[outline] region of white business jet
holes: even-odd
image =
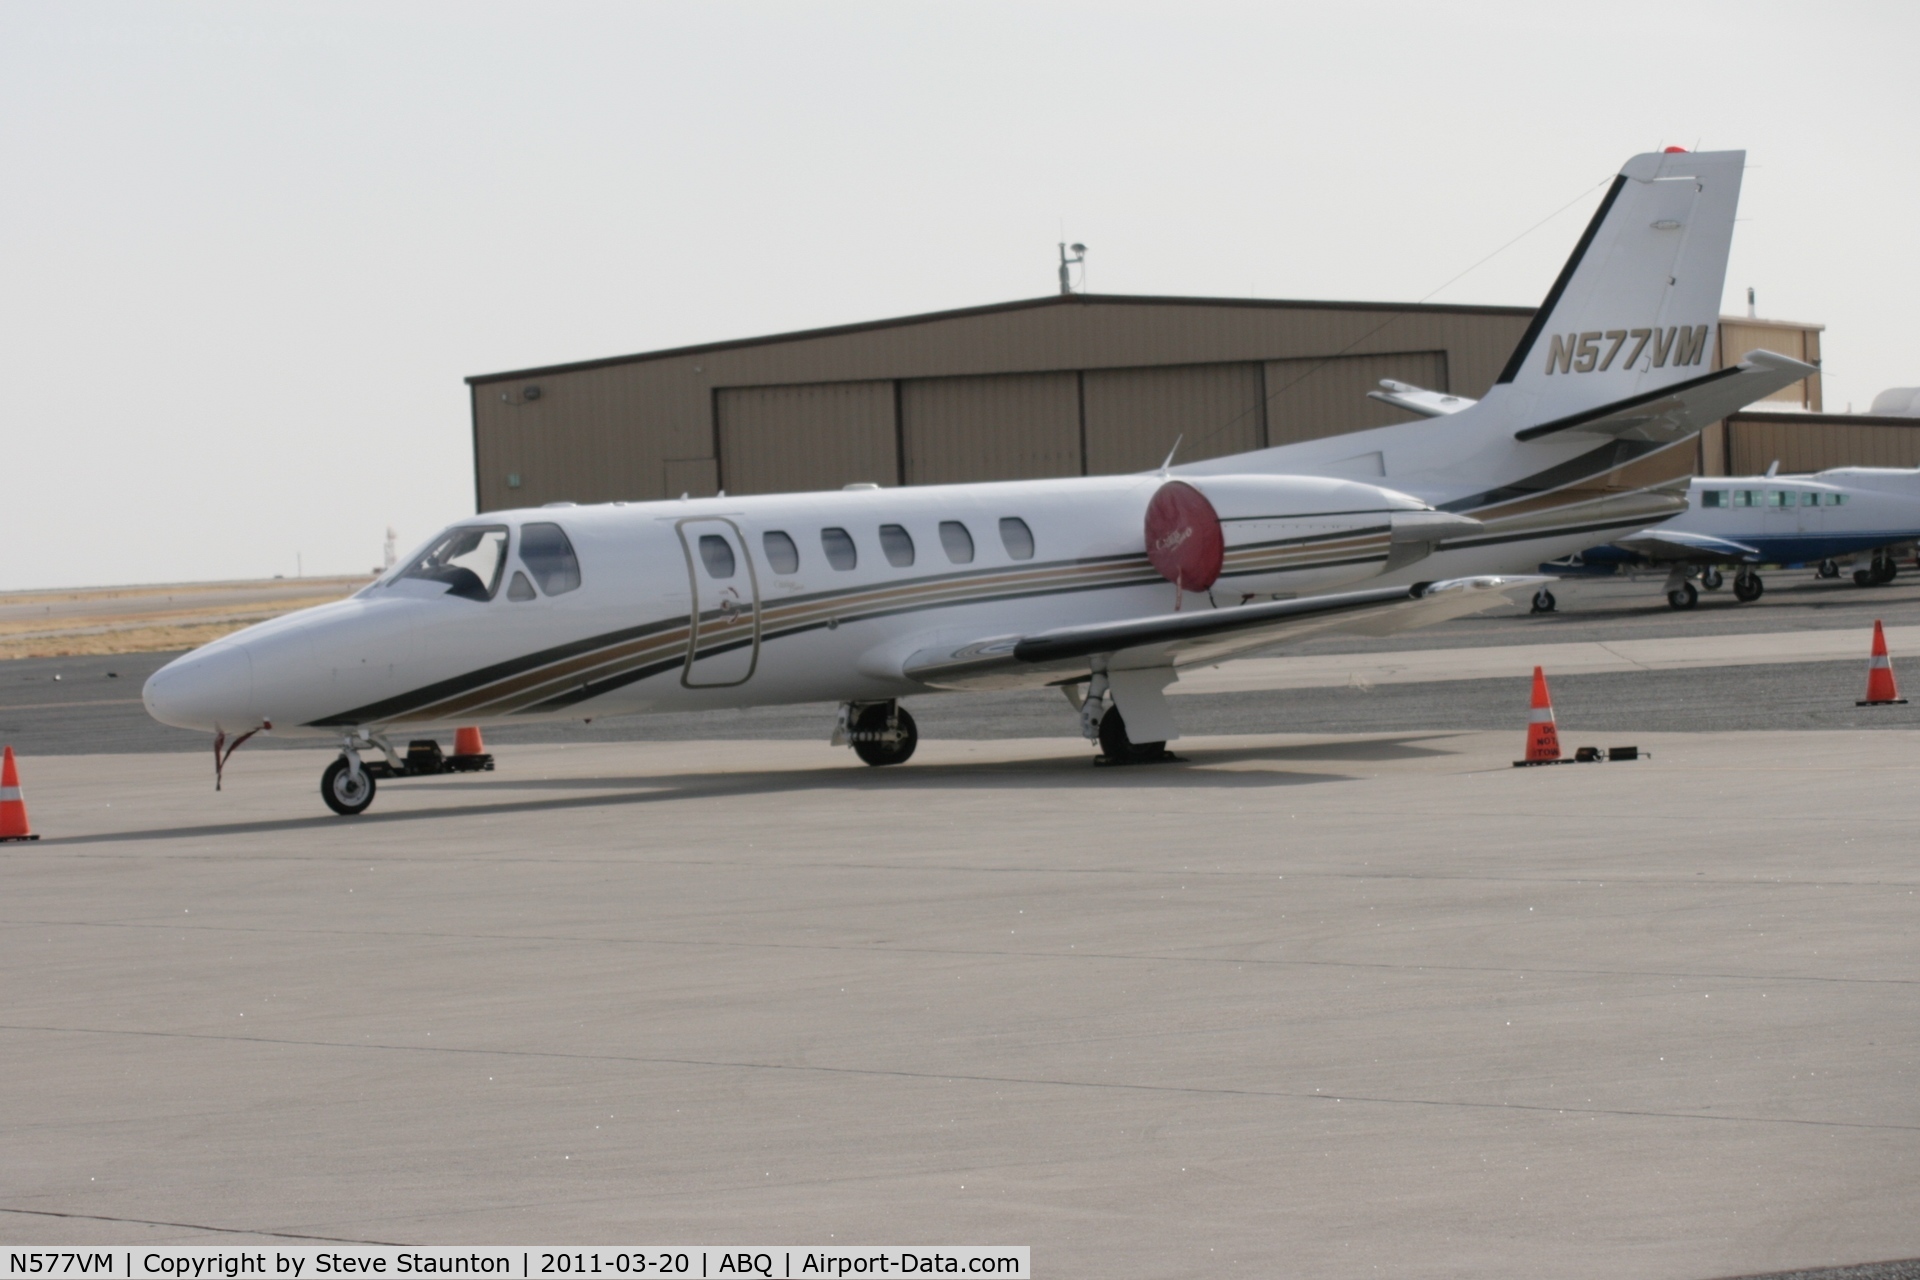
[[[1744,155],[1733,153],[1637,155],[1622,169],[1492,392],[1458,414],[1135,475],[560,507],[487,513],[456,524],[355,597],[245,629],[171,662],[147,682],[145,704],[158,721],[216,733],[216,763],[253,732],[337,741],[342,751],[321,778],[325,803],[344,815],[365,810],[378,780],[443,767],[435,744],[403,740],[460,726],[821,701],[842,704],[834,736],[872,765],[905,762],[918,738],[901,696],[944,690],[1061,687],[1109,762],[1159,759],[1178,733],[1163,695],[1180,668],[1335,630],[1379,634],[1475,612],[1541,580],[1505,576],[1682,509],[1668,485],[1698,428],[1813,371],[1769,352],[1722,371],[1700,370],[1720,297]]]

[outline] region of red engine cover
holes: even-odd
[[[1172,480],[1161,486],[1150,501],[1145,518],[1145,540],[1147,553],[1154,567],[1169,581],[1187,590],[1204,591],[1214,584],[1223,568],[1224,536],[1216,511],[1204,495],[1187,483]]]

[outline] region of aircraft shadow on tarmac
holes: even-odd
[[[1094,769],[1084,755],[910,766],[883,770],[844,767],[675,774],[526,779],[480,776],[457,780],[392,783],[394,793],[433,791],[452,794],[589,791],[593,794],[369,812],[349,820],[330,815],[155,828],[46,839],[42,844],[74,846],[159,839],[190,839],[267,834],[311,829],[356,830],[430,820],[560,812],[703,798],[730,798],[818,790],[1038,788],[1126,786],[1131,787],[1250,789],[1354,781],[1355,774],[1284,769],[1219,769],[1206,766],[1329,760],[1375,762],[1443,756],[1451,753],[1421,743],[1450,735],[1427,734],[1339,742],[1193,749],[1178,763]]]

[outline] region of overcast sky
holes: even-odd
[[[1724,308],[1742,312],[1752,284],[1764,315],[1824,323],[1828,408],[1863,410],[1881,388],[1920,383],[1912,300],[1920,283],[1919,6],[1661,0],[1653,4],[719,4],[0,3],[0,589],[361,571],[377,564],[388,524],[407,547],[473,510],[467,374],[1041,295],[1053,290],[1057,240],[1084,240],[1093,292],[1537,304],[1610,176],[1630,154],[1670,144],[1750,153]]]

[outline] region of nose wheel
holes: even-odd
[[[331,763],[323,773],[320,788],[323,799],[330,809],[341,816],[353,816],[364,812],[371,804],[376,791],[375,779],[368,773],[343,756]]]

